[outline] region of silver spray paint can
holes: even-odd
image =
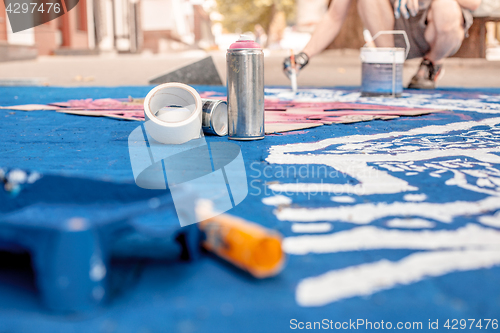
[[[263,52],[259,44],[247,37],[242,35],[239,40],[231,45],[227,52],[226,58],[227,64],[227,85],[228,107],[228,133],[229,139],[236,140],[256,140],[265,138],[264,121],[264,59]]]
[[[204,133],[207,134],[222,136],[226,136],[228,131],[227,127],[228,120],[227,105],[226,101],[209,99],[202,99],[202,128]]]

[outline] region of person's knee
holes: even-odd
[[[462,10],[460,6],[456,0],[434,0],[431,5],[429,12],[428,20],[430,21],[429,23],[433,24],[438,34],[446,33],[455,34],[458,36],[463,36],[463,28],[464,20]]]

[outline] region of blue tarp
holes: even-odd
[[[297,286],[305,279],[329,272],[386,260],[395,264],[410,255],[427,250],[406,248],[394,249],[380,249],[298,255],[289,254],[284,272],[274,278],[257,280],[208,253],[194,263],[165,260],[120,260],[113,263],[112,296],[107,304],[93,312],[76,315],[67,315],[49,312],[41,303],[29,270],[8,267],[0,271],[0,332],[280,332],[290,330],[292,319],[302,322],[320,322],[324,319],[335,322],[351,322],[360,319],[373,322],[422,322],[424,332],[430,322],[439,321],[440,332],[448,319],[500,319],[500,267],[493,263],[490,268],[456,270],[410,283],[398,283],[392,287],[362,295],[349,297],[317,306],[305,306],[297,301]],[[42,202],[82,204],[89,197],[96,202],[107,200],[116,204],[116,211],[130,209],[130,201],[149,197],[146,190],[135,190],[127,144],[129,134],[138,126],[138,122],[63,114],[50,111],[27,112],[0,110],[1,137],[0,166],[6,170],[17,168],[42,174],[63,187],[55,186],[34,194]],[[299,134],[267,136],[265,140],[252,142],[235,142],[241,147],[249,183],[249,195],[242,203],[228,212],[279,231],[287,238],[300,235],[291,230],[292,223],[286,219],[279,219],[274,207],[262,203],[262,199],[274,195],[267,184],[278,183],[321,183],[321,175],[309,175],[304,180],[292,174],[277,174],[281,166],[267,162],[270,147],[293,143],[316,142],[324,139],[393,132],[403,132],[427,126],[476,121],[495,117],[495,112],[486,113],[464,109],[396,120],[324,126]],[[109,88],[0,88],[0,105],[42,104],[71,99],[145,97],[151,86]],[[495,195],[446,184],[453,176],[452,172],[443,172],[440,177],[429,176],[430,171],[398,172],[398,177],[425,194],[427,202],[441,204],[459,201],[476,202]],[[449,224],[427,218],[438,231],[454,230],[473,224],[495,231],[495,227],[482,225],[477,221],[480,215],[493,216],[497,208],[490,208],[479,214],[457,214]],[[489,105],[497,103],[500,89],[451,89],[428,92],[444,99],[482,99],[481,94],[495,97]],[[348,206],[353,204],[332,201],[329,193],[314,196],[292,193],[293,207],[315,208]],[[494,126],[479,126],[451,131],[449,136],[439,138],[439,142],[452,141],[459,145],[465,142],[464,133],[473,130],[486,132],[489,141],[499,143],[500,130]],[[403,202],[405,193],[350,195],[359,204]],[[327,218],[318,222],[331,223],[334,233],[355,229],[359,224]],[[440,156],[417,164],[448,162],[457,159],[475,161],[472,157]],[[0,210],[15,210],[17,197],[4,195]],[[397,215],[371,219],[368,224],[383,229]],[[346,174],[326,182],[356,185],[360,180]],[[102,198],[95,193],[102,190],[104,182],[117,187],[104,193],[110,198]],[[482,172],[486,168],[500,169],[498,163],[471,168]],[[336,146],[323,149],[314,153],[335,155]],[[220,87],[195,87],[199,91],[225,91]],[[379,138],[375,143],[394,144],[393,138]],[[54,210],[54,220],[71,213]],[[207,137],[208,142],[225,142],[227,138]],[[414,135],[413,140],[431,136],[428,132]],[[495,191],[500,185],[492,183],[483,189]],[[485,332],[484,321],[483,328],[473,327],[469,331]],[[392,170],[383,169],[393,176],[398,166],[394,165]],[[385,168],[374,162],[368,163],[375,168]],[[70,184],[78,188],[64,188],[64,184]]]

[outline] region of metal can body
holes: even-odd
[[[227,128],[228,117],[227,112],[227,105],[226,101],[218,100],[206,99],[202,99],[202,129],[205,134],[209,134],[221,136],[226,136],[228,131]]]
[[[228,131],[229,139],[238,140],[256,140],[265,138],[264,121],[264,57],[261,49],[229,49],[226,56],[227,64],[228,121]]]

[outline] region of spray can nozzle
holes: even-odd
[[[254,39],[249,35],[241,34],[238,40],[239,41],[254,41]]]

